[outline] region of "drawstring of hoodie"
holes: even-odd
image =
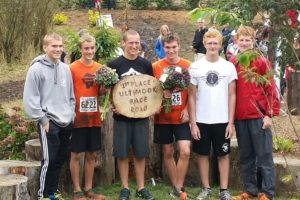
[[[54,84],[57,85],[58,69],[59,61],[58,62],[54,64],[54,71],[55,69],[54,76]]]

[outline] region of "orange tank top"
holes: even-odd
[[[182,111],[187,105],[187,89],[186,89],[181,92],[173,93],[172,94],[171,100],[172,100],[171,112],[167,113],[164,112],[163,108],[160,113],[155,115],[155,124],[180,124],[182,123],[180,117]],[[156,79],[160,79],[160,77],[163,73],[164,69],[170,66],[179,66],[185,69],[188,69],[191,63],[190,61],[181,58],[179,62],[175,64],[169,64],[167,60],[166,59],[162,59],[154,63],[153,62],[152,68],[153,66],[153,72]]]
[[[75,98],[76,99],[75,110],[76,115],[74,123],[74,128],[91,127],[100,127],[101,125],[100,115],[98,101],[99,91],[99,87],[94,81],[95,73],[97,69],[102,66],[99,63],[95,62],[90,66],[87,66],[78,60],[70,65],[71,74],[72,74],[73,83]]]

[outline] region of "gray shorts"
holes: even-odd
[[[149,154],[149,119],[147,118],[148,119],[144,119],[136,121],[122,121],[114,120],[114,124],[113,129],[114,129],[113,144],[113,156],[117,157],[118,158],[127,158],[129,149],[131,147],[136,158],[144,158],[148,156]]]

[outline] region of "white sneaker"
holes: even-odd
[[[211,197],[211,193],[212,193],[211,189],[207,188],[203,188],[201,192],[200,192],[196,198],[198,200],[202,200],[209,199]]]

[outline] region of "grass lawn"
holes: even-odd
[[[151,193],[155,198],[157,200],[170,200],[174,199],[169,196],[169,192],[171,191],[171,187],[164,183],[158,182],[157,181],[155,186],[152,185],[151,181],[146,181],[146,187]],[[121,184],[120,183],[116,183],[110,186],[96,188],[96,191],[101,193],[105,195],[106,196],[106,200],[118,200],[119,192],[121,188]],[[189,195],[189,199],[195,199],[200,190],[200,189],[196,187],[190,188],[192,187],[186,187],[185,189],[188,195]],[[131,194],[130,199],[133,200],[141,200],[135,196],[135,184],[134,182],[130,182],[130,188]],[[213,187],[213,194],[212,198],[209,199],[212,200],[218,200],[219,198],[218,199],[219,188],[217,187]],[[300,197],[293,198],[283,197],[277,197],[272,200],[300,200]],[[239,194],[239,191],[230,190],[232,195],[236,195]],[[71,196],[70,196],[65,199],[68,200],[72,200]]]

